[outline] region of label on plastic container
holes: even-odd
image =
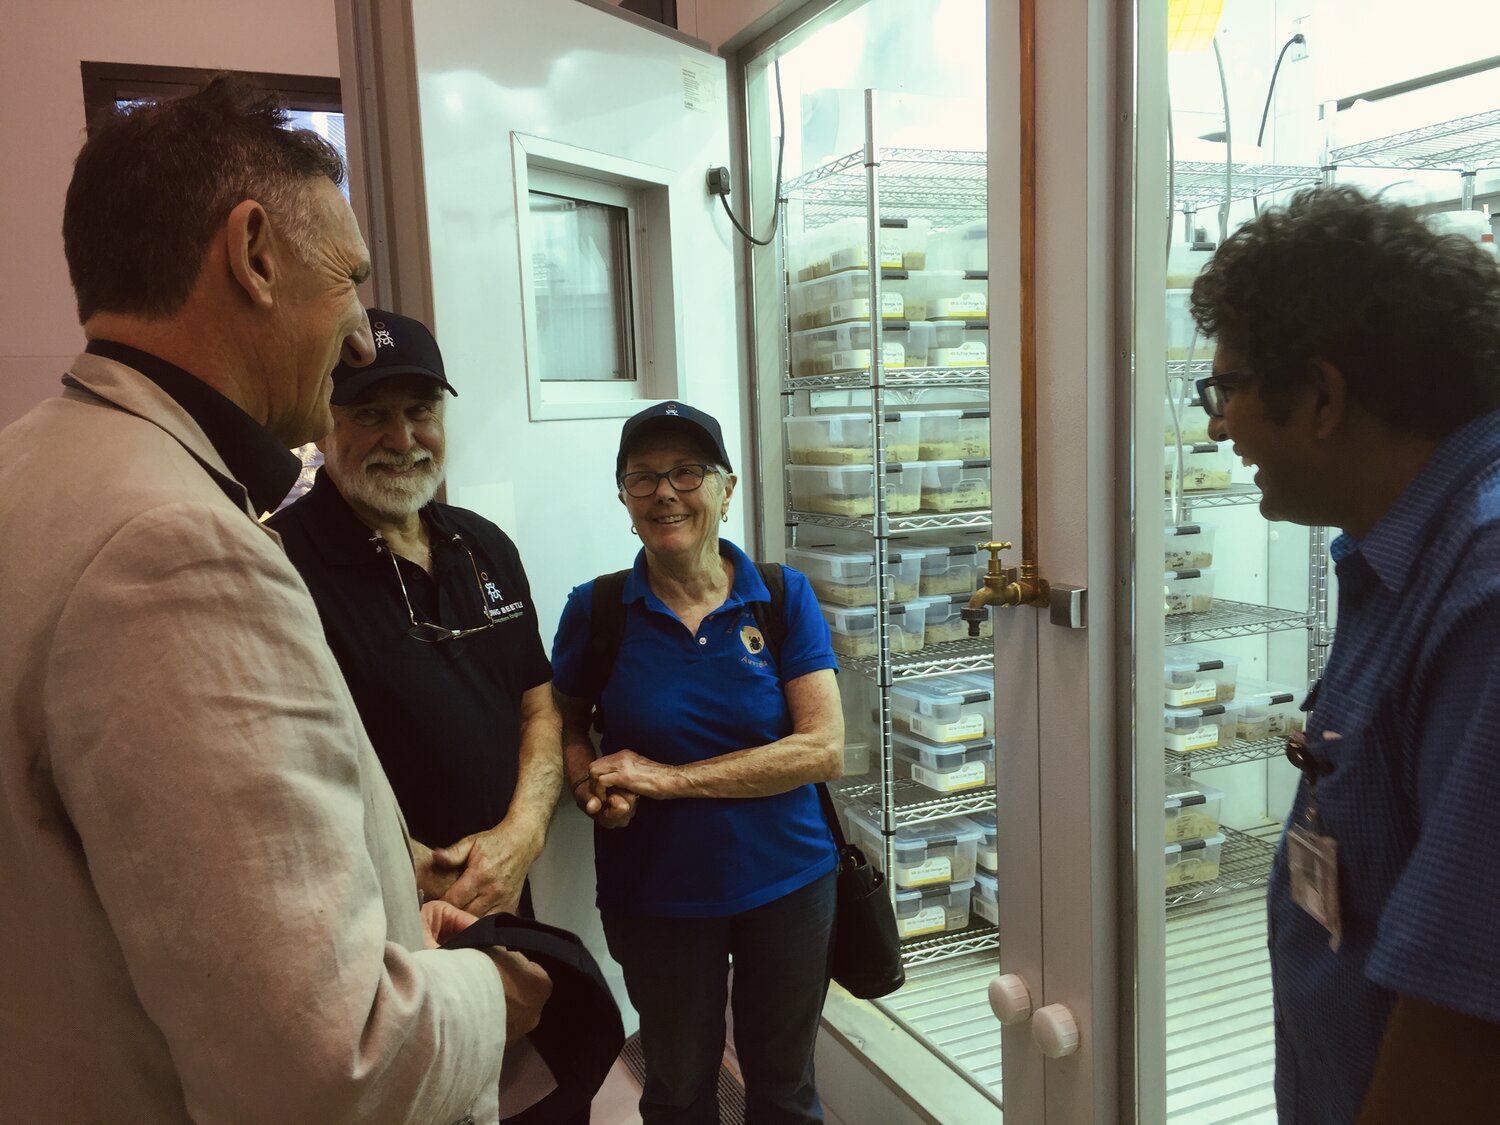
[[[1181,707],[1215,701],[1217,697],[1217,682],[1212,678],[1196,679],[1192,684],[1169,687],[1166,691],[1166,705],[1176,707]]]
[[[1193,730],[1185,732],[1166,732],[1165,737],[1165,745],[1167,749],[1177,752],[1187,752],[1219,746],[1219,727],[1215,724],[1206,724]]]
[[[906,868],[903,876],[898,877],[897,882],[904,886],[918,886],[952,881],[952,862],[950,857],[945,856],[930,859]]]
[[[987,345],[981,341],[970,341],[956,347],[934,349],[931,353],[931,366],[942,367],[984,366],[987,361]]]
[[[897,926],[900,937],[907,938],[930,933],[944,932],[946,925],[946,909],[940,905],[920,909],[914,914],[897,918]]]
[[[858,370],[869,368],[871,353],[870,349],[851,349],[832,352],[828,358],[828,371]],[[886,368],[901,368],[905,366],[905,349],[901,343],[882,343],[882,365]]]
[[[938,298],[934,301],[934,319],[962,318],[982,318],[987,316],[987,294],[983,292],[966,292],[954,297]]]
[[[977,852],[976,861],[978,867],[989,872],[996,872],[998,868],[998,848],[987,848],[981,844]]]
[[[935,742],[954,742],[983,737],[985,733],[985,716],[981,713],[974,713],[949,722],[938,722],[925,715],[914,713],[908,717],[908,728],[914,733]]]
[[[912,779],[937,792],[954,792],[966,789],[980,787],[986,783],[986,763],[982,760],[968,763],[953,770],[940,771],[914,764],[910,767]]]

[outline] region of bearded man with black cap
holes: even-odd
[[[468,510],[434,501],[444,476],[444,393],[455,395],[434,337],[420,321],[373,308],[369,313],[376,358],[366,367],[337,366],[332,373],[334,430],[319,446],[325,458],[310,492],[270,520],[311,591],[333,650],[408,823],[420,889],[429,898],[441,898],[472,913],[531,912],[525,874],[544,844],[561,777],[561,726],[550,688],[551,673],[524,569],[513,541],[493,523]]]

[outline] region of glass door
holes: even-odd
[[[1252,469],[1208,436],[1193,384],[1212,370],[1213,346],[1196,334],[1187,304],[1193,281],[1218,244],[1258,213],[1320,182],[1352,183],[1421,209],[1437,224],[1493,245],[1489,212],[1500,184],[1493,112],[1500,69],[1452,36],[1407,38],[1406,23],[1343,0],[1298,7],[1267,0],[1157,1],[1138,5],[1135,369],[1140,528],[1161,519],[1161,538],[1142,532],[1135,559],[1142,592],[1160,565],[1164,600],[1159,651],[1143,593],[1135,670],[1137,829],[1165,849],[1165,886],[1153,885],[1155,856],[1140,848],[1135,936],[1140,987],[1140,1119],[1196,1124],[1274,1121],[1274,1031],[1265,923],[1265,884],[1297,778],[1284,756],[1284,738],[1301,724],[1300,701],[1322,671],[1335,626],[1328,529],[1267,522],[1260,516]],[[1440,3],[1435,25],[1462,20],[1466,5]],[[1151,512],[1146,481],[1161,481],[1160,513]],[[1159,417],[1160,446],[1146,435]]]

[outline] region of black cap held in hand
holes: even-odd
[[[445,389],[456,396],[457,392],[446,379],[441,353],[431,332],[418,320],[383,310],[371,308],[368,313],[374,344],[374,359],[368,366],[353,367],[342,361],[333,369],[331,403],[345,407],[371,386],[384,379],[400,375],[418,375],[433,378]]]
[[[725,449],[720,425],[717,420],[707,413],[677,401],[667,401],[646,408],[629,418],[622,427],[616,466],[616,482],[623,476],[631,444],[650,432],[677,430],[688,434],[705,445],[726,472],[733,471]]]

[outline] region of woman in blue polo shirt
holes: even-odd
[[[806,578],[783,567],[785,634],[773,654],[759,628],[753,602],[772,602],[765,580],[741,549],[717,536],[736,484],[716,420],[682,403],[668,403],[646,409],[624,423],[617,461],[619,495],[643,544],[620,594],[623,634],[610,664],[598,670],[593,581],[573,589],[563,613],[553,652],[553,682],[563,708],[567,781],[580,808],[594,819],[598,903],[610,952],[621,965],[630,998],[639,1015],[646,1076],[640,1108],[644,1123],[717,1121],[717,1081],[728,998],[750,1122],[819,1122],[823,1116],[813,1080],[813,1048],[825,991],[834,905],[835,848],[812,784],[839,776],[843,727],[830,634]],[[602,756],[595,757],[588,730],[596,694],[597,690]]]

